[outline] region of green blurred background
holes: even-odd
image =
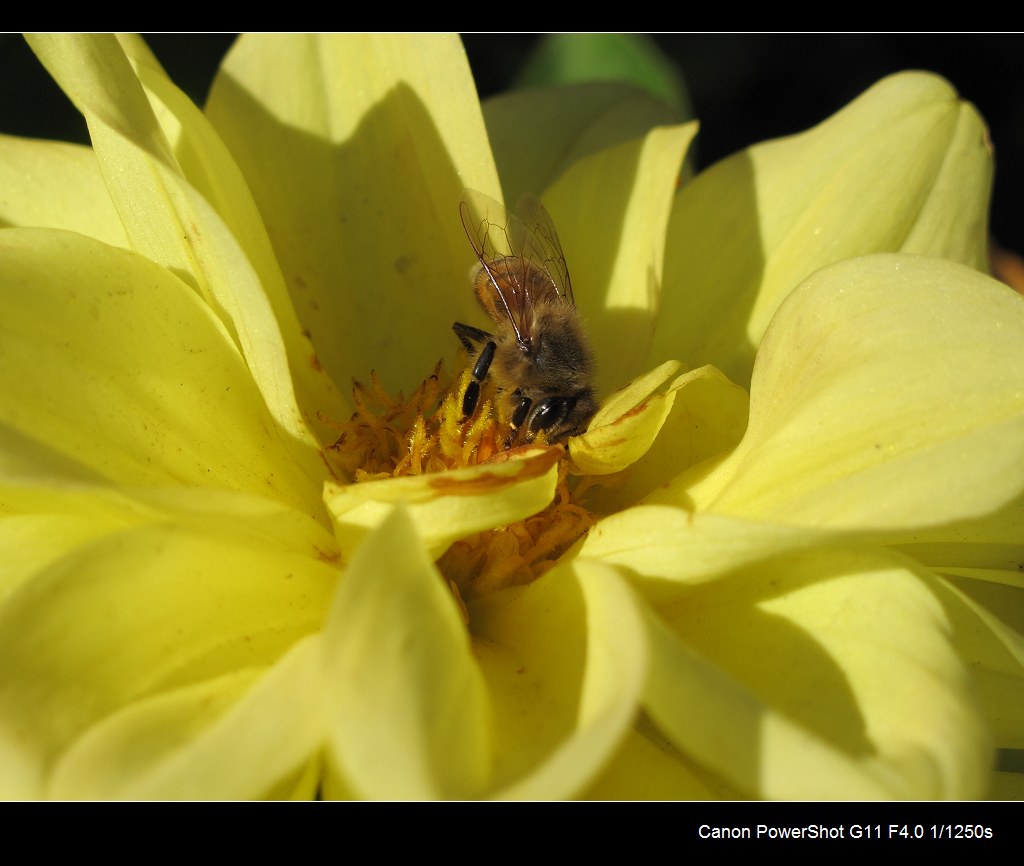
[[[996,150],[996,178],[992,212],[992,234],[1004,246],[1024,253],[1024,78],[1024,34],[679,34],[673,33],[602,47],[594,38],[581,58],[565,61],[564,43],[552,51],[548,38],[533,34],[466,34],[463,40],[482,98],[527,81],[573,76],[575,67],[606,68],[621,74],[646,76],[656,89],[681,74],[693,113],[701,121],[697,155],[697,167],[707,165],[750,143],[803,130],[827,117],[886,74],[907,69],[927,69],[945,76],[986,118]],[[35,59],[19,35],[3,34],[0,38],[0,133],[87,141],[84,123]],[[201,104],[218,65],[234,38],[234,34],[155,34],[145,37],[173,79]],[[613,45],[611,57],[599,55]],[[687,96],[675,94],[685,104]]]

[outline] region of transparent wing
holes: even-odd
[[[475,190],[465,190],[460,208],[463,225],[481,266],[475,285],[478,298],[489,315],[498,322],[505,316],[510,321],[521,344],[528,345],[530,341],[530,307],[541,300],[560,297],[574,303],[566,262],[551,218],[535,196],[524,196],[520,203],[520,216],[511,213],[495,200]]]
[[[542,267],[555,289],[556,293],[574,303],[567,263],[551,217],[539,199],[534,194],[524,194],[517,205],[518,222],[525,234],[523,247],[528,250],[532,261]],[[513,214],[512,219],[517,220]]]

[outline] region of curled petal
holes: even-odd
[[[603,402],[585,434],[570,440],[570,453],[579,470],[588,475],[608,474],[622,470],[636,461],[651,447],[672,407],[676,395],[671,391],[661,394],[654,392],[680,368],[678,362],[670,361],[635,379]]]
[[[523,457],[448,472],[396,478],[349,485],[326,483],[324,493],[326,505],[335,521],[336,535],[343,552],[353,551],[368,531],[382,524],[397,504],[402,503],[432,556],[436,558],[455,540],[483,530],[506,525],[534,514],[548,505],[554,496],[558,461],[564,452],[560,446],[531,450]]]
[[[605,403],[585,436],[570,441],[570,449],[578,465],[584,449],[590,474],[603,474],[612,470],[625,470],[614,482],[598,487],[590,497],[596,511],[613,514],[661,490],[672,479],[700,463],[709,466],[711,458],[731,450],[742,438],[747,426],[748,398],[745,391],[729,381],[714,367],[704,367],[679,375],[663,394],[652,396],[616,417],[618,392]],[[600,424],[607,417],[607,425]]]

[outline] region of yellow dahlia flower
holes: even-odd
[[[524,92],[480,105],[456,37],[339,35],[242,37],[225,60],[203,112],[180,93],[137,37],[32,36],[32,48],[88,121],[93,148],[2,138],[0,262],[0,514],[0,786],[12,798],[634,798],[918,798],[1006,796],[1016,784],[996,760],[1023,746],[1024,300],[982,273],[991,159],[980,119],[941,79],[918,73],[889,78],[813,131],[746,150],[678,188],[679,170],[696,127],[672,124],[662,107],[624,87],[594,86]],[[483,322],[467,280],[474,258],[457,215],[464,187],[512,202],[527,189],[540,194],[556,223],[597,358],[601,408],[586,433],[568,443],[502,450],[500,394],[488,391],[475,418],[460,417],[466,375],[451,322]]]

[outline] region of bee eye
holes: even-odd
[[[565,399],[560,397],[548,397],[539,404],[533,414],[530,421],[530,429],[534,431],[547,430],[565,416]]]

